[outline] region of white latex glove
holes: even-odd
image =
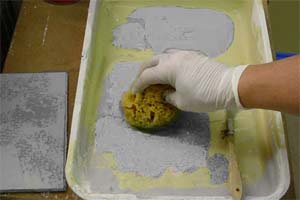
[[[165,53],[154,57],[149,61],[143,64],[139,74],[132,86],[133,93],[140,92],[152,84],[168,84],[175,88],[175,91],[168,91],[166,94],[166,101],[184,111],[199,112],[209,112],[221,109],[243,108],[239,100],[238,89],[238,84],[240,76],[247,66],[245,65],[234,67],[227,67],[226,65],[213,61],[205,55],[198,52],[190,51],[170,50]]]

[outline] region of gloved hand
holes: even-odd
[[[141,70],[132,86],[132,91],[135,93],[140,92],[152,84],[170,84],[175,90],[166,92],[165,97],[166,101],[184,111],[199,112],[209,112],[221,109],[242,108],[239,98],[238,91],[238,84],[240,76],[247,66],[245,65],[234,67],[228,67],[225,65],[212,60],[203,54],[192,51],[168,50],[166,53],[159,55],[153,57],[150,61],[146,62],[142,65]]]

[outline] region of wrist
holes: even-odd
[[[261,87],[259,81],[261,80],[259,70],[260,70],[258,66],[256,65],[250,65],[244,72],[241,76],[238,85],[238,90],[239,98],[241,105],[245,108],[250,108],[257,107],[256,105],[256,101],[257,99],[256,94],[260,92],[259,89]]]
[[[240,109],[247,108],[244,103],[243,99],[241,97],[243,93],[241,93],[240,89],[241,89],[241,85],[240,85],[242,78],[243,80],[245,76],[245,72],[248,71],[251,66],[247,65],[242,65],[235,67],[233,70],[231,82],[232,85],[232,89],[234,97],[236,107]],[[244,88],[243,92],[246,91],[244,87],[242,87],[243,90]],[[244,86],[244,84],[242,85]],[[246,89],[248,89],[247,87]]]
[[[222,77],[218,82],[218,87],[216,99],[216,109],[227,109],[244,108],[240,102],[240,99],[238,93],[238,85],[241,75],[248,65],[240,65],[242,66],[232,67],[225,67],[221,77]]]
[[[280,61],[277,61],[269,63],[254,65],[249,66],[242,75],[238,85],[238,91],[240,99],[241,104],[246,108],[259,108],[272,110],[276,110],[294,113],[299,113],[299,71],[300,67],[299,62],[300,60],[298,56],[297,56]]]

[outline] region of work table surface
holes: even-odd
[[[4,73],[21,72],[37,72],[64,71],[68,72],[69,77],[68,88],[68,138],[69,138],[70,129],[78,76],[83,42],[87,17],[89,1],[83,0],[71,5],[54,5],[41,0],[23,0],[18,20],[3,71]],[[71,200],[81,199],[68,187],[66,192],[42,193],[19,193],[1,194],[0,199],[19,200],[42,200],[46,199]]]
[[[70,132],[70,127],[78,77],[83,41],[87,16],[89,1],[83,0],[71,5],[55,5],[47,3],[42,0],[24,0],[22,4],[21,9],[15,31],[7,57],[3,71],[4,73],[23,72],[38,72],[61,71],[65,71],[69,73],[68,92],[68,139]],[[71,200],[81,199],[68,187],[66,192],[40,193],[20,193],[0,194],[0,200],[42,200],[46,199]],[[295,199],[292,185],[284,199]]]

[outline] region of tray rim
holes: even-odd
[[[81,106],[83,101],[84,88],[85,84],[85,79],[88,68],[88,59],[89,51],[93,34],[93,26],[96,16],[96,9],[102,0],[97,0],[93,1],[90,1],[89,6],[84,39],[81,57],[80,69],[78,79],[75,99],[72,118],[71,130],[69,138],[69,144],[74,143],[76,141],[80,123]],[[73,160],[72,159],[75,153],[72,146],[69,146],[65,170],[65,174],[68,185],[72,190],[75,193],[81,198],[93,200],[98,199],[121,199],[119,200],[139,199],[135,194],[97,194],[82,190],[79,185],[72,181],[73,177],[72,171],[73,165],[72,166]],[[277,150],[278,158],[282,161],[283,165],[279,170],[281,177],[282,175],[280,183],[275,190],[275,192],[267,196],[255,197],[257,196],[247,196],[246,199],[267,200],[280,199],[285,194],[289,187],[290,181],[290,177],[289,166],[287,157],[287,150],[282,148]],[[253,4],[259,12],[258,11],[259,24],[261,28],[264,48],[265,62],[271,62],[273,59],[269,34],[267,26],[267,18],[265,12],[265,8],[263,5],[264,0],[253,0]],[[166,200],[179,200],[183,199],[190,200],[221,200],[230,199],[232,198],[229,196],[163,196],[147,198],[149,200],[155,200],[159,199]],[[280,121],[283,125],[282,113],[275,111],[271,111],[276,115],[276,119]],[[281,142],[286,143],[285,138],[281,137]],[[284,136],[284,129],[283,132],[279,134]]]

